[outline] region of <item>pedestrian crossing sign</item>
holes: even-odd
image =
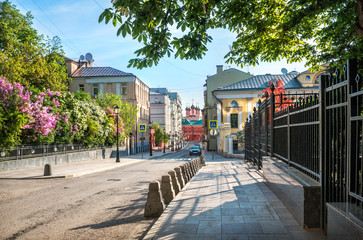
[[[217,129],[218,127],[218,121],[216,120],[209,120],[209,129]]]
[[[138,126],[139,132],[146,132],[146,124],[139,124]]]

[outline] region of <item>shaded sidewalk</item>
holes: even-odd
[[[159,157],[167,154],[174,153],[167,149],[166,153],[160,152],[153,152],[153,156],[149,156],[149,152],[140,153],[124,157],[120,157],[120,162],[116,164],[116,158],[99,159],[95,160],[83,161],[69,163],[65,163],[58,165],[52,165],[52,176],[43,176],[44,172],[44,166],[27,168],[23,169],[0,172],[0,179],[36,179],[59,178],[66,178],[77,177],[85,175],[109,170],[129,165],[138,163]]]
[[[188,183],[184,188],[168,206],[147,234],[144,239],[241,239],[245,240],[266,239],[297,239],[302,240],[327,239],[320,230],[304,230],[289,212],[283,204],[265,184],[262,173],[240,160],[228,159],[217,155],[214,161],[212,161],[212,154],[206,154],[207,166],[202,168]]]

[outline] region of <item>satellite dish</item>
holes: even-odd
[[[93,57],[91,53],[86,53],[85,57],[87,61],[92,61]]]
[[[84,55],[81,55],[80,58],[81,62],[82,61],[85,59]]]
[[[282,68],[281,71],[284,75],[285,74],[289,71],[285,68]]]

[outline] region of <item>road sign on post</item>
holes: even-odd
[[[139,132],[146,132],[146,124],[139,124],[138,127]]]
[[[217,129],[218,127],[218,121],[216,120],[209,120],[209,129]]]

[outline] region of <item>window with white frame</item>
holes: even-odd
[[[122,95],[126,95],[127,93],[127,83],[121,83],[121,93]]]
[[[92,84],[92,97],[97,97],[97,96],[99,93],[99,84]]]
[[[79,84],[78,89],[78,91],[84,91],[84,84]]]

